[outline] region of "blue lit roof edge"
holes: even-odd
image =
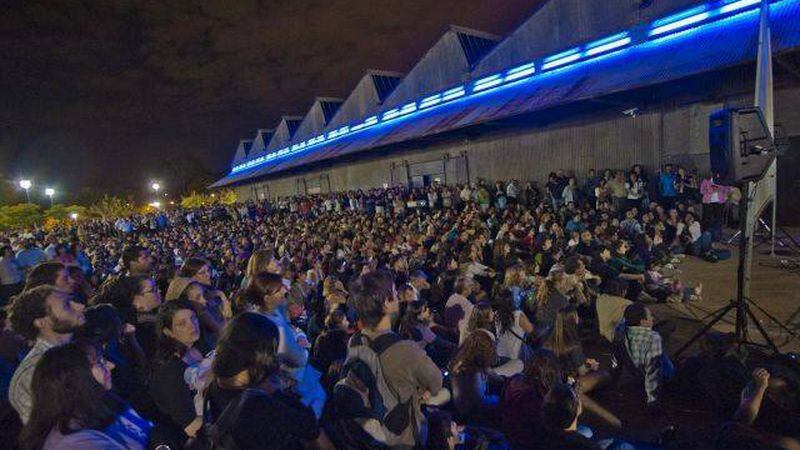
[[[558,71],[594,60],[625,49],[659,41],[672,34],[709,25],[721,20],[747,12],[758,7],[760,3],[750,4],[732,11],[724,11],[725,7],[743,0],[719,0],[667,15],[651,22],[648,28],[652,30],[657,26],[664,26],[697,13],[707,13],[708,17],[685,28],[681,27],[666,33],[655,35],[646,34],[634,39],[634,28],[618,32],[602,38],[592,40],[564,51],[538,58],[523,65],[533,64],[538,70],[525,77],[506,79],[508,72],[520,67],[520,65],[491,74],[487,74],[471,82],[453,86],[436,93],[427,93],[423,99],[441,95],[443,100],[421,108],[421,100],[406,103],[405,105],[378,112],[359,122],[346,125],[298,143],[271,152],[259,158],[260,162],[253,164],[253,160],[240,163],[233,167],[229,175],[238,175],[267,163],[323,146],[347,136],[351,136],[379,124],[387,123],[400,119],[407,119],[416,114],[432,110],[454,102],[495,91],[500,88],[525,81],[549,72]],[[598,47],[603,43],[613,42],[613,38],[626,35],[630,38],[631,42],[623,46],[611,49],[607,52],[587,55],[587,50]],[[563,57],[579,54],[577,60],[542,71],[543,65]],[[503,82],[488,88],[481,88],[474,90],[474,83],[497,77],[503,78]],[[392,113],[412,105],[416,107],[400,115]],[[461,90],[465,93],[447,99],[447,93]],[[771,0],[770,7],[782,2],[792,2],[800,0]],[[383,119],[386,113],[390,113],[391,117]],[[309,141],[317,141],[310,145],[305,145]],[[302,147],[292,150],[299,143]],[[366,121],[377,119],[367,125]],[[337,133],[346,127],[347,131]],[[318,141],[323,136],[327,138]]]

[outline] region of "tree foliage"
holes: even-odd
[[[40,206],[32,203],[22,203],[14,205],[0,206],[0,229],[6,229],[27,228],[41,224],[43,217]]]
[[[119,197],[104,195],[104,197],[89,207],[88,212],[91,216],[107,219],[109,219],[131,215],[137,212],[135,207],[131,202]]]
[[[229,205],[235,203],[237,199],[237,196],[235,191],[231,189],[222,190],[216,191],[210,194],[204,194],[193,191],[188,195],[181,198],[181,205],[185,208],[194,208],[219,204]]]

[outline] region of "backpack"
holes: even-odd
[[[232,434],[233,429],[241,414],[243,408],[249,399],[268,395],[264,390],[255,388],[248,388],[243,391],[238,400],[231,401],[223,410],[218,417],[214,418],[210,410],[210,401],[207,396],[204,406],[204,414],[203,437],[205,446],[203,448],[210,450],[238,450],[239,448],[235,442]]]
[[[394,344],[402,340],[400,336],[392,332],[384,334],[373,340],[359,332],[352,336],[348,344],[348,352],[342,371],[342,378],[335,384],[333,397],[337,416],[346,420],[357,422],[369,437],[364,437],[384,444],[388,438],[401,435],[409,426],[413,426],[414,436],[418,439],[418,432],[413,416],[413,396],[403,401],[396,390],[385,376],[380,356]]]

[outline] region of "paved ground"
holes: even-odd
[[[669,425],[677,426],[679,440],[685,441],[679,448],[707,448],[723,418],[714,415],[705,401],[685,395],[671,393],[661,412],[653,415],[645,413],[639,387],[621,385],[618,389],[599,392],[594,397],[604,406],[619,416],[624,425],[621,434],[629,438],[647,440],[658,435],[660,430]],[[736,284],[737,255],[734,248],[732,259],[713,264],[688,256],[673,275],[691,285],[703,282],[703,302],[687,305],[660,304],[652,306],[657,319],[668,319],[676,323],[677,329],[669,345],[669,354],[673,353],[701,328],[707,315],[726,304],[735,296]],[[762,308],[796,333],[800,331],[800,269],[790,270],[779,267],[781,258],[757,254],[754,261],[751,282],[751,298]],[[755,310],[755,314],[782,352],[800,352],[800,339],[792,339],[790,335],[766,317],[762,312]],[[734,328],[734,314],[730,313],[715,329],[721,332],[731,332]],[[588,353],[600,356],[601,361],[609,361],[609,347],[587,349]],[[751,321],[749,328],[752,339],[763,343],[755,326]],[[694,346],[685,353],[690,355],[698,351]],[[757,253],[769,250],[765,245],[757,249]],[[586,421],[592,426],[593,420],[587,416]],[[600,435],[605,434],[601,427],[597,426]]]

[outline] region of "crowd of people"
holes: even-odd
[[[333,448],[408,448],[633,449],[670,448],[669,432],[646,441],[627,439],[623,422],[595,394],[631,383],[644,410],[657,415],[682,371],[697,374],[709,365],[701,356],[678,366],[669,359],[665,345],[675,325],[655,319],[650,306],[658,302],[702,302],[702,285],[689,286],[673,276],[686,254],[714,262],[729,255],[718,243],[728,212],[736,204],[736,191],[671,165],[649,174],[638,164],[627,171],[590,172],[582,181],[561,171],[551,174],[542,190],[534,183],[480,181],[458,186],[397,187],[256,201],[103,220],[90,220],[49,230],[16,230],[0,234],[0,302],[4,306],[0,339],[1,422],[8,441],[26,449]],[[743,394],[730,408],[720,407],[727,420],[714,445],[718,448],[799,448],[797,386],[777,369],[758,367],[747,377],[727,381]],[[600,346],[610,347],[611,360],[591,353]],[[592,416],[595,430],[583,423],[584,414]]]

